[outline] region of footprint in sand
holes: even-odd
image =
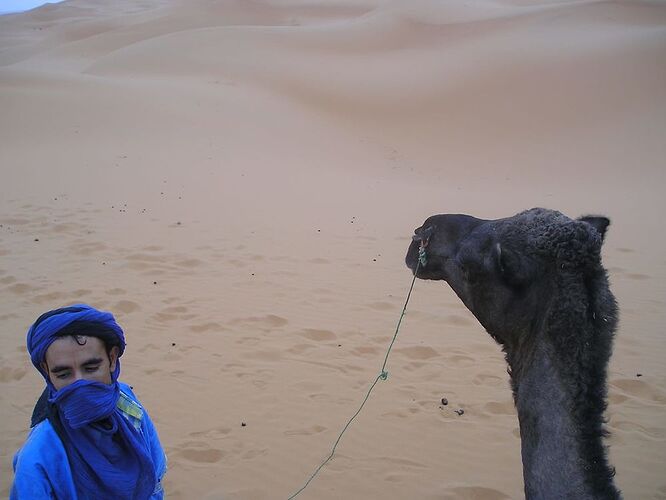
[[[145,352],[151,351],[155,351],[159,350],[159,347],[157,345],[150,343],[140,348],[138,348],[138,352],[142,353]]]
[[[646,427],[631,421],[618,421],[609,426],[613,429],[618,429],[627,432],[637,433],[649,438],[663,441],[666,440],[666,432],[662,429],[651,427]]]
[[[650,276],[644,274],[638,273],[628,273],[627,272],[626,277],[632,280],[645,280],[650,279]]]
[[[270,314],[264,316],[254,317],[236,318],[229,321],[229,324],[234,325],[253,325],[269,329],[282,327],[288,324],[288,320],[279,316]]]
[[[304,429],[297,429],[285,431],[284,435],[288,436],[305,435],[311,435],[320,433],[328,429],[325,426],[315,425]]]
[[[367,346],[360,346],[352,349],[350,353],[361,356],[374,355],[378,354],[381,350],[377,347]]]
[[[121,300],[113,306],[113,310],[128,314],[139,310],[140,308],[139,304],[131,301],[125,300]]]
[[[197,267],[203,264],[202,260],[196,259],[184,259],[186,260],[182,260],[175,262],[175,266],[187,268],[189,269]]]
[[[439,352],[431,347],[427,346],[410,346],[412,347],[407,347],[395,349],[396,354],[401,355],[409,359],[418,360],[424,360],[434,358],[440,356]]]
[[[469,366],[475,364],[475,359],[471,357],[466,355],[457,354],[455,355],[446,356],[446,360],[447,364],[459,366]]]
[[[407,474],[401,473],[391,473],[384,476],[384,480],[388,482],[401,483],[402,483],[408,480],[409,476]]]
[[[384,311],[391,310],[396,308],[397,307],[387,302],[384,302],[380,301],[378,302],[374,302],[367,305],[368,308],[374,310],[380,311]]]
[[[148,263],[160,263],[165,260],[164,256],[158,255],[154,255],[143,253],[136,253],[125,256],[125,260],[132,262],[136,262],[145,264]]]
[[[63,302],[66,295],[61,292],[53,292],[49,293],[36,295],[32,298],[32,302],[36,304],[43,304],[48,303]]]
[[[615,392],[611,390],[609,395],[608,398],[609,402],[614,405],[618,405],[625,402],[625,401],[629,400],[629,397],[625,395]]]
[[[316,346],[315,346],[311,344],[298,344],[293,346],[286,350],[287,353],[299,355],[309,350],[316,349]]]
[[[178,314],[187,313],[189,309],[185,306],[170,306],[172,307],[165,308],[163,311],[164,313],[171,314],[173,313]]]
[[[329,402],[331,399],[331,395],[328,393],[315,393],[307,395],[307,398],[313,401],[320,402],[318,401],[325,402]]]
[[[169,454],[175,457],[180,457],[190,462],[197,463],[215,463],[221,460],[225,454],[222,450],[211,448],[208,443],[199,441],[190,441],[182,444]]]
[[[654,403],[661,404],[666,404],[666,394],[643,380],[629,379],[613,379],[610,384],[612,387],[617,389],[626,395]]]
[[[318,329],[305,329],[301,332],[299,332],[299,335],[318,342],[325,341],[332,341],[337,339],[336,334],[328,330]]]
[[[260,344],[263,340],[259,337],[251,336],[244,336],[240,338],[234,341],[234,342],[239,345],[256,345]]]
[[[504,385],[504,379],[498,376],[490,374],[485,374],[483,373],[476,376],[472,381],[475,385],[490,386],[499,386]]]
[[[31,285],[23,283],[16,283],[5,288],[10,292],[17,295],[24,295],[37,290],[37,288]]]
[[[498,402],[492,401],[485,404],[483,408],[486,412],[492,415],[516,415],[516,412],[513,401]]]
[[[55,224],[51,226],[50,231],[57,234],[64,234],[68,233],[73,234],[77,232],[80,228],[79,225],[71,223],[58,223],[60,224]]]
[[[215,428],[204,431],[198,431],[189,433],[188,435],[193,438],[198,438],[210,440],[211,439],[216,439],[224,437],[231,433],[232,429],[228,427],[218,427],[220,428]]]
[[[268,451],[268,449],[256,449],[252,450],[249,450],[245,452],[240,455],[242,459],[248,460],[260,456],[265,455]]]
[[[663,485],[657,489],[657,491],[659,494],[660,495],[655,498],[663,499],[666,499],[666,485]]]
[[[635,273],[629,272],[625,269],[621,267],[610,267],[608,270],[611,275],[616,274],[624,277],[631,280],[646,280],[651,278],[650,276],[642,273]]]
[[[427,366],[427,363],[422,361],[414,361],[407,363],[404,367],[405,372],[410,372],[418,370],[423,367]]]
[[[510,496],[498,490],[479,486],[467,486],[463,487],[456,487],[443,492],[443,499],[450,500],[499,500],[510,499]]]
[[[243,357],[256,360],[263,361],[267,361],[274,362],[282,360],[282,353],[275,351],[261,351],[257,350],[252,352],[244,353]]]
[[[167,323],[176,320],[187,320],[192,319],[197,316],[193,314],[187,314],[189,310],[186,306],[171,306],[165,308],[161,311],[155,314],[154,317],[155,321],[162,323]]]
[[[21,368],[2,367],[0,370],[0,383],[4,383],[21,380],[27,373],[27,369]]]
[[[468,326],[474,324],[471,320],[465,317],[453,314],[447,315],[445,319],[445,323],[456,326]]]
[[[390,465],[394,466],[393,469],[415,469],[420,470],[429,468],[428,466],[422,463],[407,459],[402,458],[398,458],[391,456],[385,456],[381,458],[382,462],[386,463]]]
[[[2,220],[2,224],[6,226],[18,226],[25,225],[29,224],[32,221],[28,219],[16,218],[10,218],[8,219],[4,219]]]
[[[69,246],[69,250],[76,255],[86,256],[91,255],[95,253],[101,252],[107,249],[107,245],[101,242],[90,242],[83,240],[77,240],[75,243]]]
[[[211,331],[223,331],[228,329],[216,322],[209,322],[207,323],[192,325],[188,328],[195,333],[199,333]]]

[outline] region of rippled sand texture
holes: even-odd
[[[156,422],[170,461],[165,486],[170,498],[284,499],[299,488],[323,459],[379,371],[412,277],[402,262],[413,229],[432,213],[465,212],[488,218],[503,217],[533,206],[556,208],[571,216],[602,212],[613,220],[603,252],[622,316],[609,376],[610,455],[626,498],[666,498],[666,423],[664,201],[666,142],[666,8],[659,2],[545,2],[337,1],[71,0],[27,13],[0,17],[0,409],[0,495],[6,496],[12,480],[11,456],[25,438],[30,412],[43,383],[27,361],[24,330],[42,311],[81,300],[114,311],[127,333],[129,347],[123,359],[123,379],[132,384]],[[380,384],[338,448],[338,454],[300,498],[490,499],[521,498],[523,486],[516,417],[501,352],[445,284],[419,281],[388,364],[389,378]]]

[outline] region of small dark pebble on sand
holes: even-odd
[[[445,406],[448,405],[448,399],[446,398],[442,398],[441,400],[441,404]]]
[[[37,238],[34,239],[35,242],[39,242],[39,239]]]
[[[636,376],[638,377],[642,377],[642,373],[637,373]]]
[[[242,427],[246,427],[247,424],[244,422],[242,422],[241,425]]]
[[[158,285],[156,284],[159,282],[155,281],[153,283],[154,285]]]
[[[176,343],[173,343],[170,345],[175,346],[176,346]]]
[[[457,409],[459,410],[455,410],[455,413],[459,415],[460,416],[464,414],[464,410],[462,409]]]

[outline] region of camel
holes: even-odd
[[[525,495],[527,499],[621,499],[613,480],[615,472],[608,462],[602,440],[605,434],[603,415],[606,408],[606,376],[617,319],[617,305],[609,288],[606,270],[602,267],[600,253],[609,220],[601,216],[589,216],[573,220],[556,211],[535,208],[504,219],[485,220],[465,215],[433,215],[416,230],[406,256],[406,264],[419,279],[445,281],[504,351],[519,421]],[[417,266],[420,250],[426,262]]]

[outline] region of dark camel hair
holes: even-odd
[[[606,272],[601,263],[601,247],[609,221],[606,217],[590,216],[573,220],[556,211],[535,208],[505,219],[485,220],[465,215],[437,215],[430,217],[416,231],[406,256],[407,266],[414,272],[417,266],[419,247],[425,245],[426,265],[418,269],[417,278],[446,281],[466,306],[504,350],[519,420],[525,494],[527,499],[617,499],[622,497],[613,482],[614,469],[609,465],[602,439],[605,435],[603,415],[606,408],[606,376],[617,319],[617,306],[609,287]]]

